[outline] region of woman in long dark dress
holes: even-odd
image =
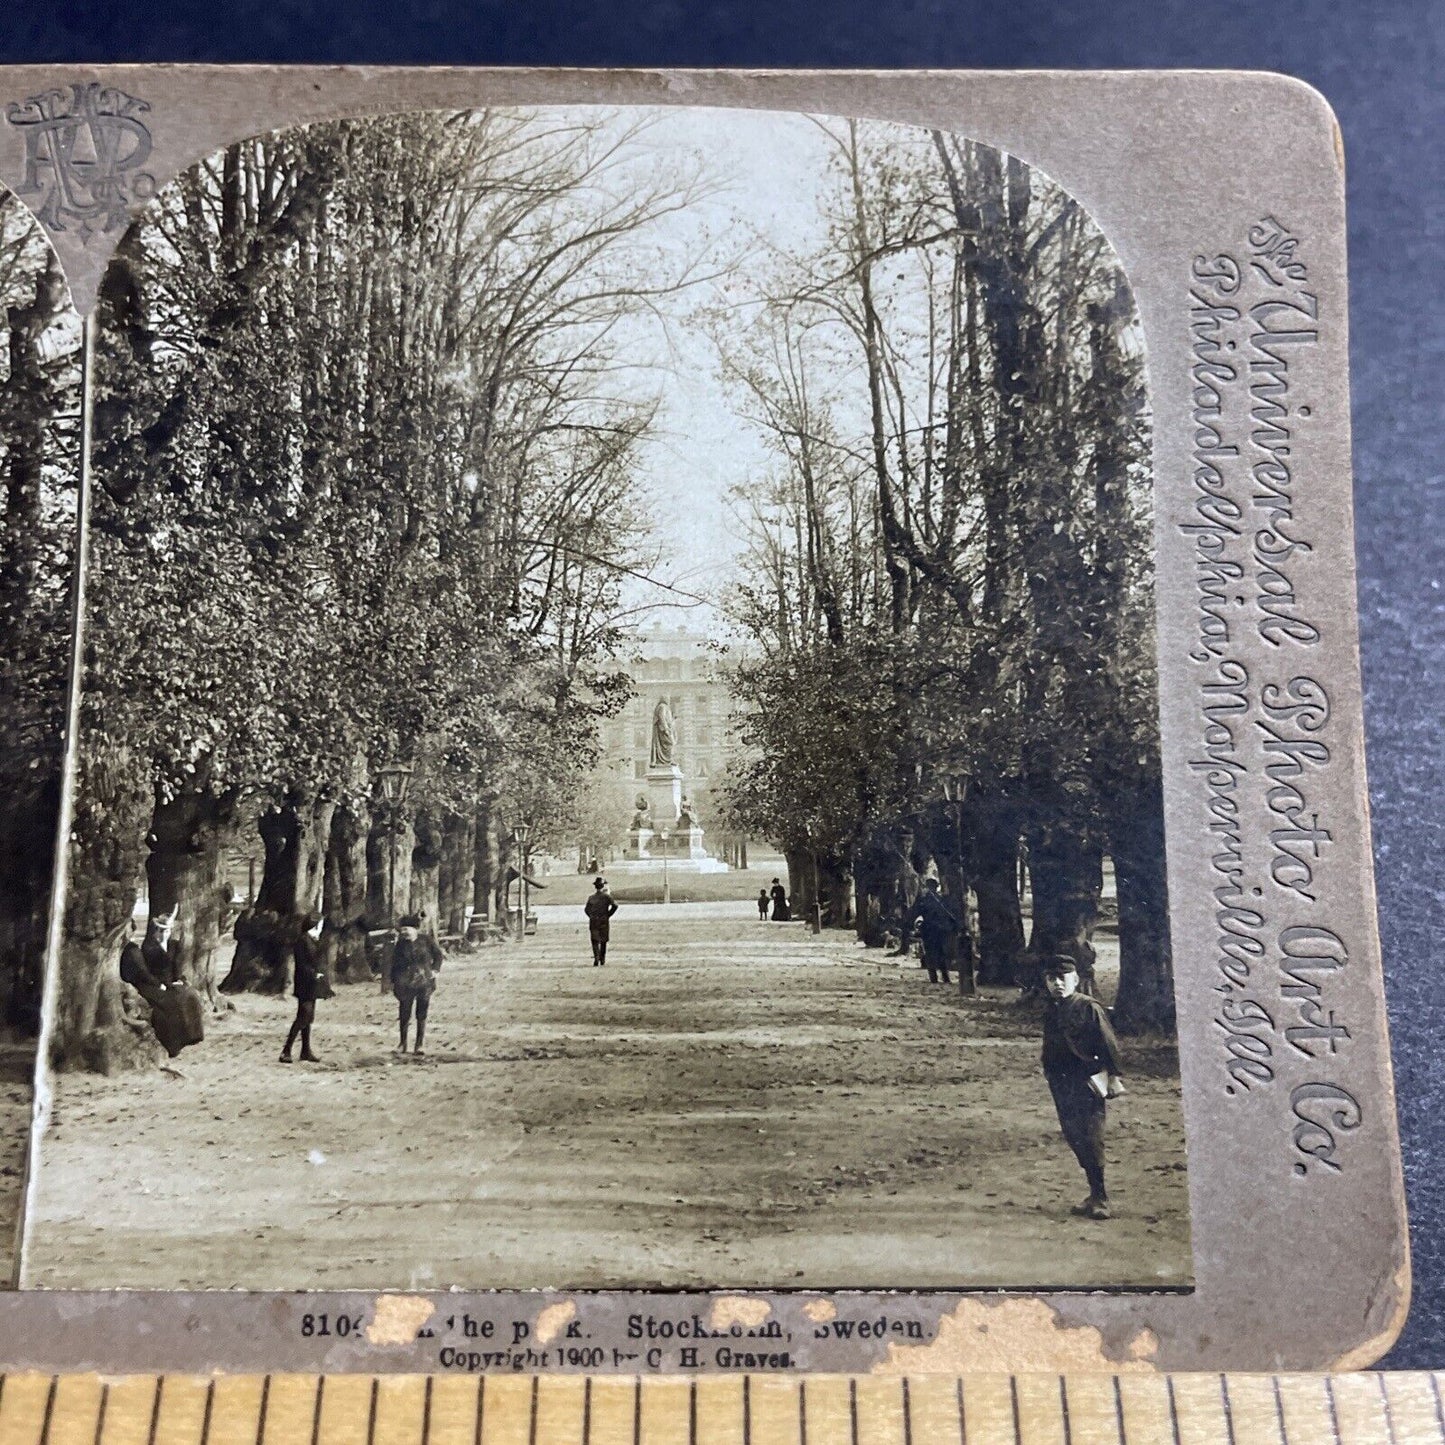
[[[772,902],[772,921],[790,922],[790,910],[786,891],[778,878],[774,877],[770,891]]]
[[[297,934],[293,946],[294,963],[293,978],[293,994],[297,1002],[297,1010],[280,1057],[280,1063],[292,1063],[292,1049],[299,1036],[301,1044],[301,1061],[306,1062],[320,1062],[311,1047],[311,1033],[322,970],[322,953],[320,938],[325,919],[308,914]]]

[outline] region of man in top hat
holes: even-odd
[[[1093,998],[1078,992],[1079,976],[1075,960],[1063,953],[1047,959],[1042,972],[1049,999],[1044,1021],[1041,1061],[1064,1137],[1087,1176],[1090,1195],[1071,1212],[1096,1220],[1110,1218],[1105,1176],[1104,1137],[1107,1099],[1124,1093],[1119,1048],[1106,1009]]]
[[[606,880],[599,876],[594,879],[594,890],[585,903],[584,910],[588,919],[590,939],[594,966],[605,966],[611,916],[617,911],[618,905],[607,890]]]

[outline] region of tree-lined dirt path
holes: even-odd
[[[1179,1285],[1190,1281],[1186,1175],[1174,1049],[1126,1042],[1129,1094],[1110,1108],[1112,1221],[1092,1224],[1069,1216],[1085,1182],[1061,1140],[1038,1065],[1038,1021],[1000,993],[971,1001],[929,983],[917,967],[801,926],[761,924],[749,904],[624,908],[605,970],[591,967],[580,909],[543,909],[540,932],[524,944],[449,959],[438,983],[424,1060],[395,1058],[395,1002],[363,985],[318,1005],[318,1066],[277,1063],[292,1001],[247,997],[167,1074],[60,1077],[27,1246],[26,1284],[61,1287],[417,1287]]]

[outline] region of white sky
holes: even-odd
[[[659,165],[699,158],[708,184],[708,196],[668,223],[665,245],[700,261],[703,273],[721,267],[734,257],[745,256],[743,281],[701,281],[673,303],[668,323],[642,322],[628,346],[645,370],[645,387],[661,391],[661,408],[643,458],[642,482],[653,499],[657,539],[668,553],[660,574],[667,580],[705,595],[714,595],[732,579],[739,543],[727,497],[730,488],[755,477],[773,463],[759,435],[736,415],[736,400],[724,386],[713,341],[690,315],[696,311],[733,303],[748,293],[747,280],[767,268],[770,247],[794,254],[815,248],[825,236],[819,200],[827,183],[830,142],[813,120],[793,114],[705,108],[649,110],[649,128],[638,145],[657,152]],[[706,629],[713,625],[712,609],[666,607],[660,618]],[[660,597],[656,589],[639,588],[630,599],[634,604]],[[637,111],[621,113],[619,123],[634,123]]]

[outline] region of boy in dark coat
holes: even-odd
[[[1104,1144],[1106,1099],[1124,1093],[1119,1048],[1106,1011],[1094,998],[1078,993],[1079,975],[1073,958],[1057,954],[1044,963],[1043,976],[1049,999],[1045,1015],[1041,1059],[1044,1074],[1053,1098],[1062,1133],[1087,1176],[1089,1196],[1071,1212],[1101,1221],[1110,1217],[1105,1178]]]
[[[280,1063],[292,1063],[292,1049],[299,1036],[301,1044],[301,1061],[306,1062],[320,1062],[311,1047],[311,1033],[323,967],[322,946],[320,940],[325,918],[309,914],[300,922],[293,943],[293,992],[297,1005],[297,1010],[280,1056]]]
[[[589,924],[589,934],[594,966],[605,966],[607,947],[610,937],[610,919],[617,910],[618,905],[607,890],[605,879],[600,876],[594,879],[594,892],[586,901],[584,908]]]
[[[421,933],[421,918],[417,915],[408,915],[400,920],[398,937],[393,950],[390,977],[393,993],[399,1004],[400,1053],[407,1052],[409,1026],[414,1006],[417,1026],[414,1054],[420,1056],[423,1052],[425,1026],[436,975],[442,964],[441,949],[434,937]]]

